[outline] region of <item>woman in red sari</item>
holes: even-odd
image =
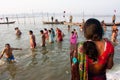
[[[85,24],[84,27],[84,35],[87,41],[86,40],[83,44],[83,53],[85,53],[86,54],[88,58],[87,57],[88,63],[88,80],[107,80],[106,77],[106,71],[107,69],[111,69],[113,65],[113,64],[114,48],[111,42],[106,39],[103,39],[103,35],[104,33],[101,25],[99,21],[96,19],[90,18],[92,19],[88,19]]]
[[[73,66],[72,69],[72,70],[76,71],[77,74],[77,71],[79,72],[79,76],[78,76],[74,74],[72,74],[73,77],[76,76],[75,78],[72,78],[72,80],[80,80],[78,79],[83,80],[107,80],[106,75],[106,71],[107,69],[111,69],[112,68],[114,64],[113,60],[114,52],[114,48],[112,44],[109,40],[103,38],[103,33],[104,35],[103,29],[100,23],[97,19],[91,18],[92,19],[88,19],[85,24],[83,29],[84,33],[84,36],[86,39],[87,40],[80,43],[78,43],[76,51],[77,55],[76,59],[75,60],[75,55],[72,60],[74,60],[71,62],[75,64],[71,66]],[[78,64],[79,69],[77,70],[77,66],[74,65]],[[81,77],[76,79],[75,79],[76,77]]]
[[[63,41],[63,37],[62,32],[58,27],[56,30],[56,38],[57,42],[59,42]]]

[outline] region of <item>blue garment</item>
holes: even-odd
[[[54,38],[52,33],[50,33],[49,36],[49,42],[54,42]]]
[[[12,57],[7,58],[8,63],[9,62],[15,59],[13,55],[10,56]]]
[[[51,31],[54,39],[55,36],[55,33],[53,29]]]
[[[74,57],[73,56],[72,61],[75,65],[77,63],[77,59],[78,58]]]
[[[51,41],[54,42],[54,36],[51,32]]]

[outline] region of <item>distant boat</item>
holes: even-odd
[[[15,22],[16,21],[12,21],[8,22],[0,22],[0,24],[14,24]]]
[[[113,26],[114,24],[114,23],[105,23],[106,26]],[[119,22],[115,23],[116,27],[117,26],[120,26],[120,22]]]
[[[64,22],[64,25],[68,25],[73,26],[73,25],[77,26],[81,26],[82,24],[83,23],[75,22],[77,23],[73,22],[72,23],[68,22]],[[105,23],[106,26],[113,26],[114,24],[115,23]],[[118,26],[120,26],[120,22],[116,22],[115,25]]]
[[[76,26],[81,26],[82,24],[83,23],[75,22],[71,22],[73,23],[68,22],[64,22],[64,25]]]
[[[64,21],[55,22],[43,21],[43,24],[64,24]]]

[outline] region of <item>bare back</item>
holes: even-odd
[[[112,68],[113,64],[113,56],[110,56],[108,50],[107,52],[108,48],[106,51],[107,46],[107,42],[104,40],[100,40],[102,41],[96,41],[95,44],[97,45],[98,53],[99,51],[98,61],[96,62],[89,63],[89,69],[90,73],[95,74],[105,74],[106,72],[107,67],[108,69]],[[103,55],[107,55],[104,59],[104,56]],[[100,58],[101,58],[101,59],[100,60]],[[102,58],[103,58],[103,59],[102,60]],[[101,62],[102,62],[102,63],[101,64]]]

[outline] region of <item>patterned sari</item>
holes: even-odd
[[[83,42],[79,42],[81,43],[78,43],[77,54],[78,52],[78,56],[79,70],[80,80],[88,80],[88,67],[87,58],[86,54],[83,53]]]

